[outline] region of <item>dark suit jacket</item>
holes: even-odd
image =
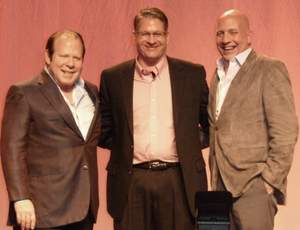
[[[275,188],[275,193],[278,203],[284,203],[286,192],[286,178],[292,163],[294,147],[297,139],[298,127],[291,86],[287,70],[283,63],[277,60],[257,55],[253,50],[249,55],[232,82],[225,99],[218,120],[215,119],[217,86],[219,81],[215,74],[212,84],[210,94],[209,111],[211,128],[210,133],[210,165],[212,180],[212,188],[215,189],[217,185],[218,175],[218,170],[221,172],[222,178],[228,190],[236,197],[242,195],[251,185],[254,178],[261,177]]]
[[[101,76],[100,93],[100,104],[102,121],[100,145],[112,150],[109,162],[107,166],[108,175],[107,182],[107,194],[108,210],[114,219],[120,220],[127,202],[127,195],[131,180],[133,152],[133,83],[135,64],[134,59],[103,71]],[[195,193],[200,190],[207,190],[207,182],[205,168],[205,164],[201,152],[202,145],[200,139],[200,132],[208,134],[207,104],[208,100],[208,89],[205,77],[205,71],[203,66],[190,63],[171,58],[168,59],[171,83],[173,110],[176,144],[178,154],[189,207],[192,214],[194,214],[195,208]]]
[[[96,149],[100,132],[99,104],[97,87],[85,81],[85,87],[95,105],[95,114],[85,142],[68,107],[54,82],[50,78],[44,70],[39,75],[29,82],[13,86],[8,91],[3,118],[1,142],[2,163],[10,201],[26,199],[31,199],[34,205],[37,217],[37,227],[52,227],[80,221],[86,216],[90,203],[94,219],[97,217],[98,203],[98,177]],[[15,223],[14,213],[11,202],[11,206],[9,215],[11,223]]]

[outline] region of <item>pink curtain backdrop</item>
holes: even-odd
[[[168,49],[168,55],[204,64],[210,82],[215,66],[215,60],[218,56],[215,46],[214,37],[214,29],[216,18],[225,10],[231,8],[237,8],[248,14],[253,32],[253,46],[257,52],[276,57],[284,61],[289,70],[294,92],[297,113],[300,114],[300,48],[299,44],[300,32],[300,4],[299,0],[181,0],[23,0],[0,0],[0,67],[1,73],[0,96],[0,119],[2,115],[5,96],[8,88],[11,84],[31,78],[40,71],[44,63],[43,59],[45,42],[48,36],[55,31],[67,28],[79,31],[85,39],[87,50],[84,66],[83,77],[98,85],[100,71],[112,65],[134,57],[135,49],[132,40],[132,19],[141,7],[156,6],[165,11],[169,18],[170,26],[170,41]],[[300,147],[299,142],[296,147],[293,167],[289,175],[288,196],[287,206],[281,207],[276,217],[275,230],[298,230],[300,226],[299,221],[300,195],[300,159],[299,155]],[[105,167],[110,153],[99,148],[100,199],[100,210],[95,230],[112,230],[112,220],[106,211],[106,197],[105,193],[106,175]],[[7,230],[6,223],[8,200],[2,172],[0,167],[0,229]],[[205,154],[207,159],[207,150]]]

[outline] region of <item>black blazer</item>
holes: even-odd
[[[108,174],[107,183],[107,203],[108,211],[114,219],[119,220],[122,218],[123,211],[126,206],[128,191],[131,181],[133,154],[133,83],[135,64],[134,60],[129,61],[103,71],[101,75],[100,92],[101,128],[100,146],[111,149],[111,155],[107,167]],[[203,137],[208,135],[208,117],[207,113],[208,93],[208,88],[205,76],[205,71],[203,66],[168,57],[168,63],[170,72],[174,123],[175,130],[176,146],[184,182],[187,197],[191,213],[194,214],[195,210],[194,197],[196,192],[202,190],[207,190],[207,181],[204,161],[200,150],[208,144],[201,141]]]

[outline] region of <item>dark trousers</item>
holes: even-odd
[[[89,213],[86,218],[79,222],[76,222],[74,223],[61,226],[48,228],[35,228],[35,230],[93,230],[93,221],[90,213]],[[22,229],[18,226],[13,227],[13,230],[20,230]]]
[[[156,171],[145,169],[141,169],[133,168],[133,174],[132,183],[129,191],[127,208],[126,207],[121,221],[114,221],[114,229],[117,230],[195,230],[194,219],[189,211],[182,177],[180,167],[173,167],[164,170]]]
[[[275,198],[273,194],[268,194],[266,190],[265,186],[261,177],[258,177],[253,180],[251,187],[241,196],[237,198],[234,198],[232,210],[230,217],[230,230],[273,230],[274,226],[274,218],[277,211],[277,203]],[[219,185],[219,190],[223,190],[224,186],[222,182]]]

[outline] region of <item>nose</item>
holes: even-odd
[[[147,42],[150,44],[154,44],[155,43],[155,39],[154,39],[153,35],[151,35],[148,40]]]
[[[149,33],[147,40],[148,43],[150,44],[154,44],[156,42],[156,38],[154,34],[153,33]]]
[[[227,43],[230,42],[230,35],[226,32],[225,32],[222,37],[222,41],[223,43]]]
[[[66,64],[69,68],[73,68],[74,66],[74,61],[72,57],[70,57],[69,59],[68,57]]]

